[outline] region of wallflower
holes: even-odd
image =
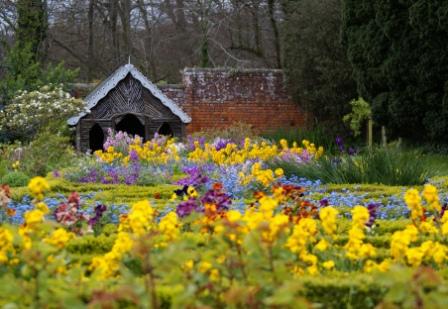
[[[6,228],[0,227],[0,264],[5,264],[8,260],[8,252],[10,252],[13,248],[13,234],[8,230]]]
[[[172,241],[178,238],[178,237],[180,233],[179,228],[180,224],[176,213],[172,211],[173,212],[169,212],[166,216],[161,219],[158,227],[160,232],[161,232],[164,237],[164,241]]]
[[[37,209],[41,211],[42,213],[47,214],[49,213],[49,209],[47,205],[43,202],[39,202],[35,205],[36,209]]]
[[[334,269],[335,265],[334,261],[333,260],[329,260],[324,262],[323,261],[322,265],[326,270],[330,270]]]
[[[319,212],[319,216],[321,220],[323,229],[328,235],[333,235],[336,231],[337,227],[336,218],[337,220],[338,211],[334,208],[330,206],[329,207],[325,207],[320,210]]]
[[[360,228],[364,228],[365,224],[369,221],[370,215],[368,209],[362,206],[358,206],[360,205],[356,206],[355,206],[352,211],[352,220],[353,224]]]
[[[316,244],[315,249],[319,251],[323,251],[327,250],[327,249],[329,246],[328,242],[326,240],[322,239]]]
[[[407,249],[410,243],[417,240],[418,232],[417,228],[413,225],[408,225],[404,230],[395,232],[391,237],[390,243],[390,247],[391,255],[394,259],[399,260],[403,258],[406,254]]]
[[[438,234],[438,230],[434,225],[433,221],[423,221],[419,226],[419,228],[422,233],[431,234]]]
[[[129,213],[127,217],[126,223],[121,227],[121,231],[125,226],[129,227],[132,232],[133,233],[138,236],[141,236],[150,230],[152,221],[154,214],[154,210],[146,199],[133,204]]]
[[[39,176],[37,177],[32,178],[28,184],[28,188],[33,196],[38,200],[42,200],[45,192],[49,190],[50,188],[49,184],[48,183],[45,178]]]
[[[75,236],[73,233],[69,232],[62,228],[59,228],[53,232],[50,236],[44,239],[44,241],[52,245],[61,249],[65,247],[66,243]]]
[[[416,267],[420,265],[422,261],[424,255],[424,251],[419,248],[411,248],[406,251],[406,257],[408,262],[411,266]]]
[[[421,198],[417,190],[415,189],[409,189],[405,194],[404,198],[406,203],[408,207],[411,211],[411,216],[413,220],[421,219],[423,215],[423,208],[421,204]]]
[[[430,184],[425,184],[424,189],[422,193],[424,198],[428,204],[429,208],[439,213],[440,213],[441,209],[439,198],[436,187]]]
[[[27,227],[33,227],[42,222],[43,222],[44,217],[44,213],[40,210],[39,209],[35,209],[25,213],[25,223]]]

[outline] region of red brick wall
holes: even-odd
[[[184,93],[181,95],[181,88],[170,86],[160,88],[163,92],[181,106],[192,118],[192,122],[187,127],[188,133],[213,128],[223,128],[237,122],[249,123],[254,129],[262,131],[278,128],[305,126],[305,116],[297,104],[293,102],[286,92],[283,72],[279,70],[259,69],[247,69],[239,71],[233,71],[222,69],[204,69],[188,68],[183,71],[183,79]]]

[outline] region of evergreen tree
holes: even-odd
[[[34,56],[37,62],[43,55],[43,43],[46,37],[47,29],[48,25],[46,7],[46,1],[42,0],[18,0],[17,5],[17,11],[18,17],[16,35],[16,44],[18,44],[19,48],[24,48],[29,47],[31,52]]]
[[[377,123],[386,125],[395,135],[412,139],[448,142],[448,58],[447,54],[448,32],[448,0],[344,0],[343,15],[343,33],[349,59],[354,69],[354,77],[357,83],[359,95],[372,104],[373,116]]]
[[[295,100],[307,109],[321,125],[325,122],[334,129],[335,125],[342,127],[342,117],[350,111],[349,101],[357,97],[356,86],[352,78],[352,70],[341,41],[340,28],[342,23],[341,16],[342,9],[340,0],[303,0],[299,1],[291,0],[285,0],[283,4],[286,17],[283,27],[283,37],[285,68],[288,79],[289,88]]]

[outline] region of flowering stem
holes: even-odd
[[[235,244],[237,251],[238,256],[240,265],[241,265],[241,270],[243,277],[244,281],[247,282],[247,276],[244,263],[242,256],[242,252],[241,248],[239,244]]]

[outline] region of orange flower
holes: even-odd
[[[220,191],[224,188],[223,187],[222,183],[214,183],[213,186],[213,190],[216,191]]]

